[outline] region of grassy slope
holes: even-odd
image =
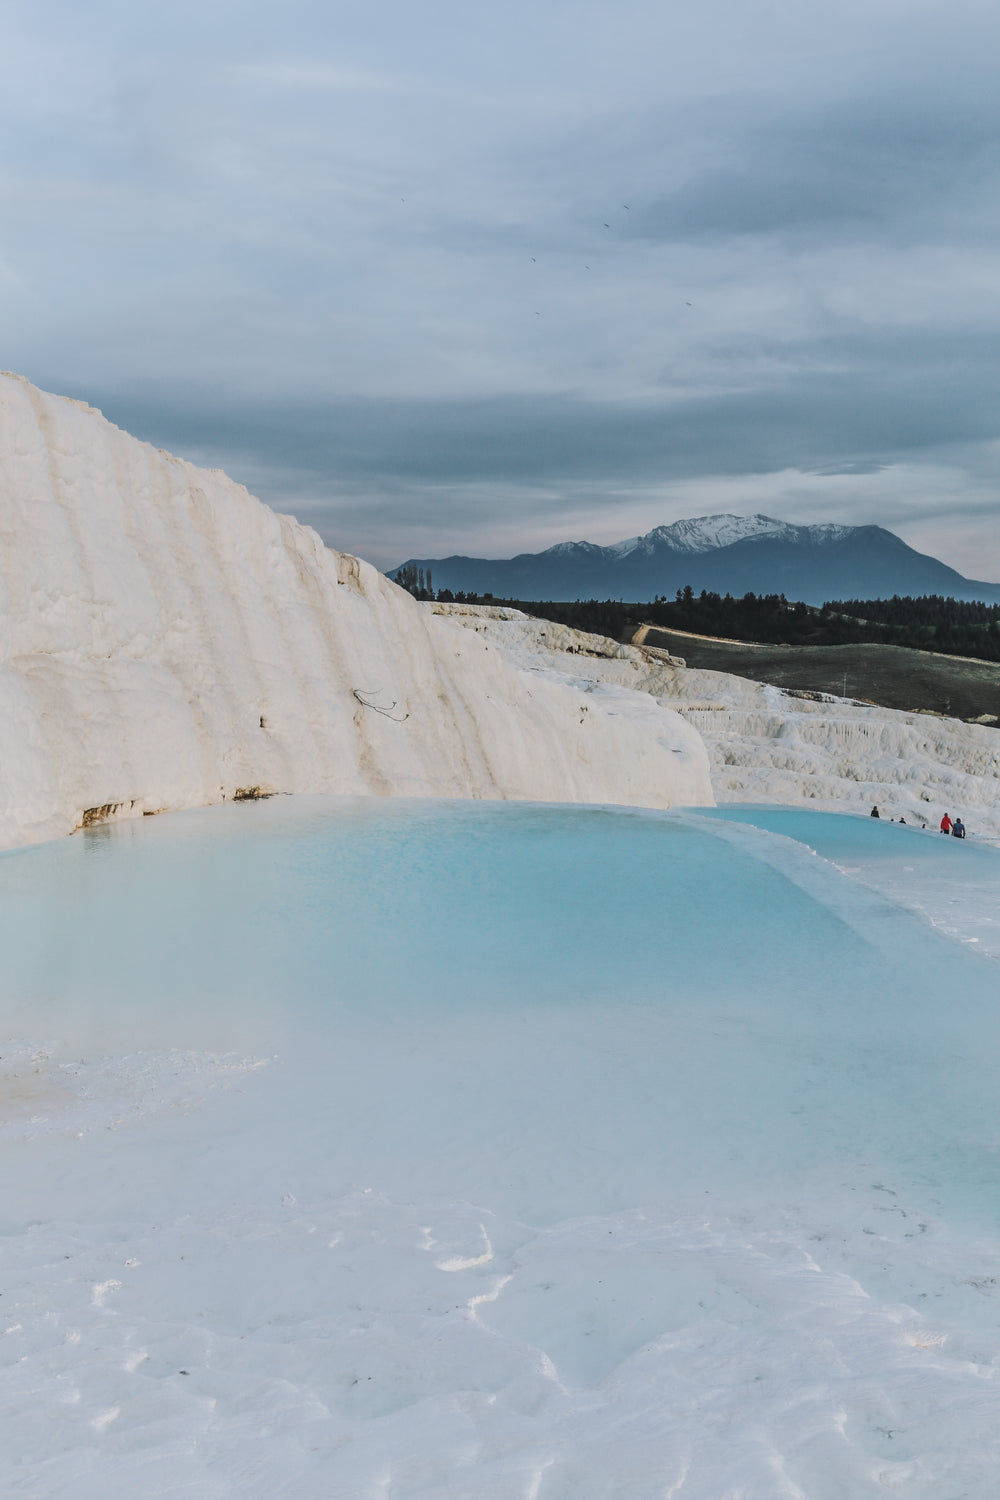
[[[689,667],[726,672],[786,688],[844,695],[846,674],[846,696],[865,699],[892,709],[932,711],[970,720],[986,713],[1000,715],[1000,665],[967,658],[939,655],[901,647],[866,644],[820,647],[740,644],[669,630],[650,628],[643,643],[685,658]]]

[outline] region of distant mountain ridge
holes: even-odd
[[[762,515],[740,516],[725,513],[682,520],[606,547],[583,541],[560,542],[540,553],[526,553],[507,559],[460,557],[409,559],[403,566],[431,571],[434,588],[528,600],[570,600],[593,597],[645,602],[688,586],[724,594],[783,593],[790,599],[819,605],[827,600],[935,594],[990,603],[1000,602],[1000,584],[970,580],[937,559],[916,551],[880,526],[796,525]]]

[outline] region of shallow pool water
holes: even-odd
[[[838,817],[793,825],[755,809],[753,818],[486,804],[397,803],[295,798],[120,824],[0,859],[3,1174],[0,1207],[2,1457],[10,1493],[232,1496],[698,1496],[987,1495],[996,1464],[1000,1175],[1000,1016],[996,967],[849,873],[853,856],[892,868],[904,830]],[[914,831],[903,863],[952,857]]]
[[[983,839],[973,830],[965,840],[957,840],[935,829],[871,819],[864,815],[835,815],[794,808],[730,804],[706,811],[706,816],[728,823],[748,825],[800,842],[840,869],[876,889],[893,902],[915,911],[945,934],[1000,960],[1000,852],[995,839]]]

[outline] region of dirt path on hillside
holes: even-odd
[[[730,673],[790,690],[819,692],[867,700],[884,707],[908,711],[929,711],[971,721],[989,713],[1000,719],[1000,664],[882,645],[804,646],[765,645],[724,640],[644,625],[633,638],[633,644],[665,650],[684,658],[688,667]]]

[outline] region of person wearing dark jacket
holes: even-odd
[[[881,817],[877,805],[874,805],[871,810],[870,817],[877,819]]]

